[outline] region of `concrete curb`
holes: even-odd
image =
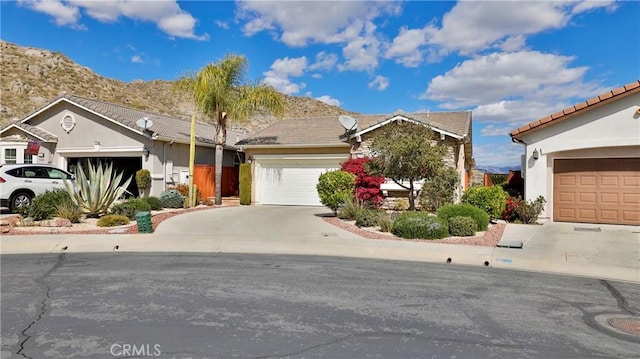
[[[71,253],[105,253],[109,252],[154,253],[241,253],[327,256],[408,261],[450,264],[566,275],[622,281],[640,284],[640,270],[626,265],[615,266],[597,263],[581,256],[567,256],[566,252],[557,251],[544,253],[535,250],[488,247],[433,243],[352,238],[305,236],[283,240],[258,240],[250,236],[216,237],[209,235],[190,235],[157,234],[87,235],[48,235],[44,236],[26,235],[3,236],[0,240],[0,254]]]

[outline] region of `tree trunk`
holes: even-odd
[[[216,132],[216,138],[215,161],[215,205],[222,205],[222,175],[223,161],[224,147],[226,140],[226,127],[224,123],[224,113],[223,115],[223,121],[218,121]]]
[[[409,179],[409,206],[408,210],[410,211],[414,211],[415,209],[415,201],[414,188],[414,184],[413,179]]]

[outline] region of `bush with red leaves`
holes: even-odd
[[[379,207],[382,203],[384,198],[380,189],[380,185],[385,181],[384,177],[371,175],[366,171],[366,165],[371,159],[366,157],[364,158],[360,158],[350,159],[342,163],[342,170],[354,174],[356,177],[355,190],[355,195],[358,200],[366,206]]]

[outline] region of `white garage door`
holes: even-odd
[[[347,159],[347,155],[338,157],[332,155],[328,157],[309,158],[289,157],[255,159],[256,163],[256,199],[259,204],[321,206],[316,187],[319,177],[322,173],[340,168],[340,163]]]

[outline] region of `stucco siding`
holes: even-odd
[[[525,182],[525,199],[533,200],[540,196],[544,196],[547,202],[541,217],[545,219],[553,219],[553,165],[555,159],[568,158],[595,158],[640,157],[640,118],[636,112],[640,103],[640,93],[638,93],[593,109],[573,118],[525,134],[519,137],[526,143],[525,150],[524,170]],[[538,161],[533,158],[534,150],[538,152]]]

